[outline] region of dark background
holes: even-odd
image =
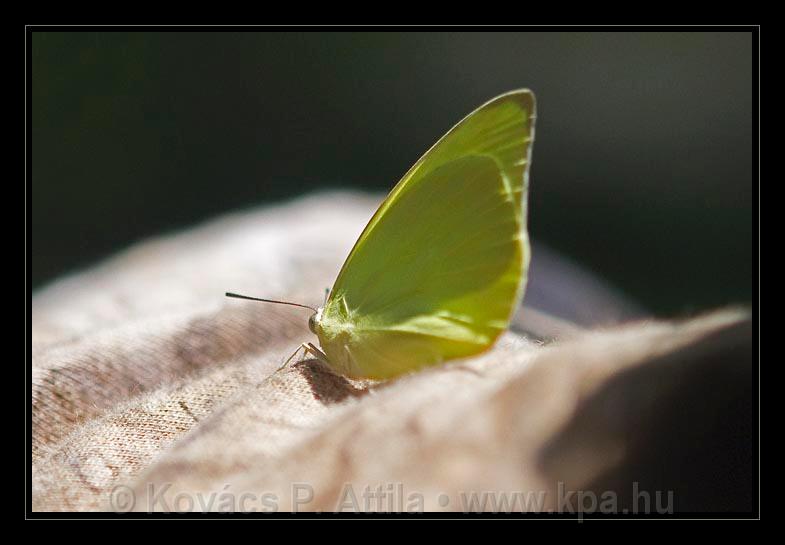
[[[525,86],[537,93],[539,110],[531,176],[530,234],[589,268],[659,315],[672,315],[752,299],[752,33],[596,33],[592,32],[448,33],[33,33],[32,42],[32,288],[150,235],[191,224],[228,210],[286,199],[318,189],[344,186],[386,192],[432,143],[468,112],[497,93]]]

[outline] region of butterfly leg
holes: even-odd
[[[289,363],[301,350],[305,350],[305,353],[309,352],[306,343],[302,343],[286,360],[276,371],[277,372],[282,370],[287,367]]]
[[[325,364],[329,364],[326,354],[312,343],[302,343],[282,365],[278,368],[276,372],[284,369],[295,356],[302,350],[304,355],[311,355]]]
[[[325,353],[317,347],[312,343],[304,343],[302,345],[306,352],[310,354],[323,363],[329,365],[329,361]]]

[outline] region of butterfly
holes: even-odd
[[[522,298],[525,287],[530,254],[526,224],[528,178],[535,124],[535,97],[529,89],[513,90],[489,100],[456,124],[411,167],[378,208],[350,252],[322,308],[226,293],[227,296],[300,306],[314,310],[308,322],[321,347],[304,342],[284,365],[301,350],[322,361],[336,372],[351,378],[388,379],[454,359],[476,355],[490,348],[507,327]]]

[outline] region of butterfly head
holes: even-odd
[[[310,329],[314,334],[318,336],[318,329],[320,328],[322,319],[323,307],[319,307],[321,308],[317,308],[316,312],[310,316],[308,324]]]

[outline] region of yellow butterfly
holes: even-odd
[[[474,355],[487,350],[507,327],[524,293],[530,253],[526,225],[528,176],[534,132],[535,100],[532,92],[523,88],[493,98],[460,121],[414,164],[382,203],[351,250],[323,307],[314,310],[308,326],[318,338],[321,349],[309,342],[299,348],[324,362],[338,373],[355,378],[387,379],[449,360]],[[277,302],[226,293],[230,296],[269,302]]]

